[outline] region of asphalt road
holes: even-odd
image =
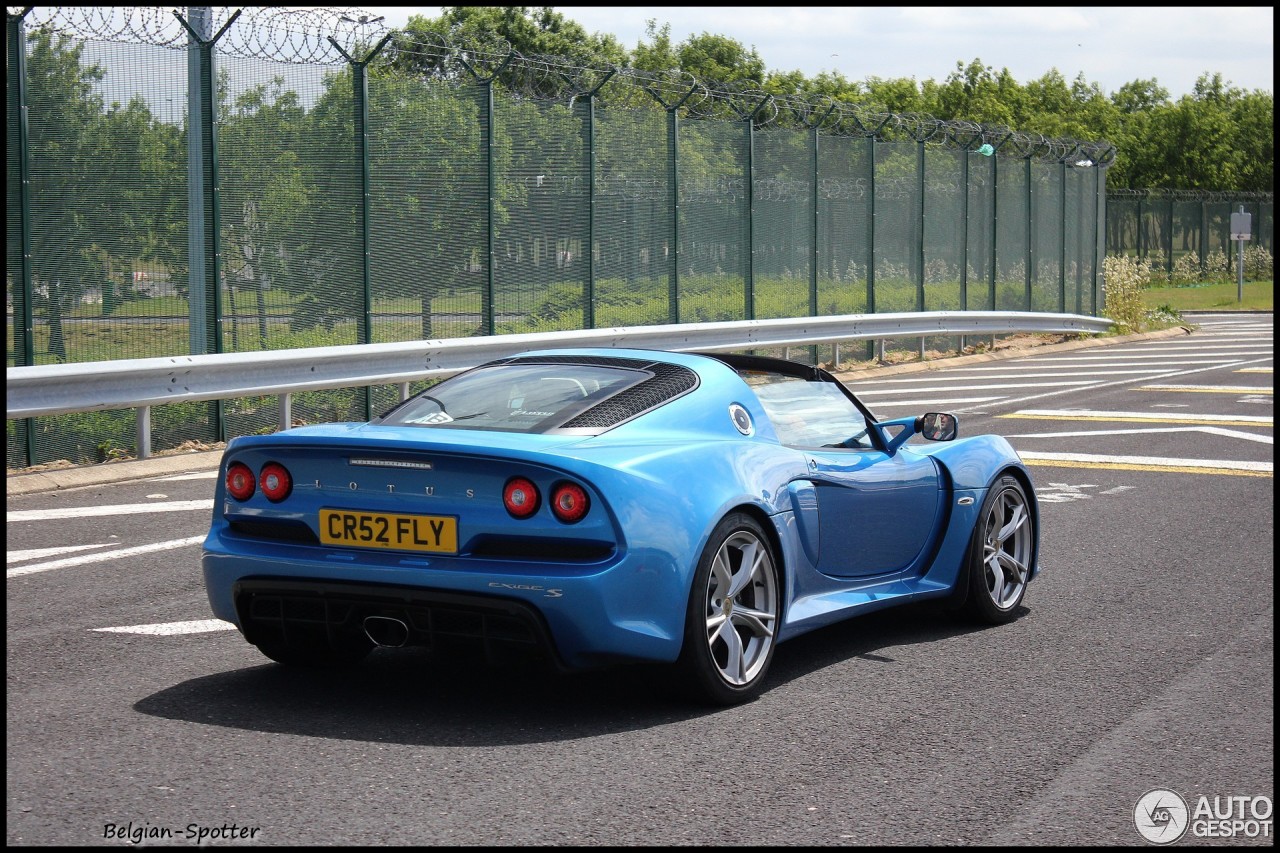
[[[1042,504],[1042,575],[1030,586],[1021,618],[999,628],[976,628],[920,607],[880,612],[781,644],[764,694],[749,705],[715,711],[688,706],[667,692],[662,668],[632,667],[571,676],[435,660],[413,651],[380,650],[352,674],[294,672],[271,663],[210,615],[199,572],[199,542],[208,526],[216,454],[122,466],[115,482],[26,491],[11,485],[7,501],[7,844],[24,845],[127,843],[731,845],[1139,845],[1134,806],[1153,788],[1174,791],[1194,813],[1202,796],[1222,809],[1274,800],[1272,315],[1197,316],[1195,333],[995,361],[968,361],[847,379],[882,418],[939,409],[959,413],[962,434],[1005,433],[1029,464]],[[1260,820],[1245,820],[1232,838],[1185,835],[1180,844],[1272,844]]]

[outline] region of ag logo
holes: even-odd
[[[1134,819],[1135,827],[1145,840],[1157,844],[1169,844],[1177,841],[1186,833],[1189,822],[1189,811],[1186,803],[1180,795],[1169,790],[1155,789],[1143,795],[1136,804],[1134,811]]]

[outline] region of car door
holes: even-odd
[[[931,457],[902,450],[886,454],[868,427],[868,415],[835,380],[816,370],[807,375],[789,375],[767,370],[741,372],[768,414],[780,442],[806,454],[809,480],[814,484],[818,519],[818,568],[825,574],[847,579],[899,573],[912,568],[932,540],[940,509],[938,467]]]
[[[900,451],[890,455],[876,449],[821,449],[806,450],[810,479],[814,483],[818,508],[819,532],[818,570],[831,576],[857,578],[898,573],[911,568],[932,541],[940,505],[938,468],[932,457]]]

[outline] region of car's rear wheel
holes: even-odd
[[[983,503],[970,547],[968,571],[970,587],[966,604],[970,615],[990,624],[1001,624],[1012,620],[1025,594],[1036,545],[1035,522],[1025,489],[1016,477],[1005,475],[994,484]]]
[[[678,663],[686,687],[697,698],[726,706],[751,699],[759,692],[773,656],[781,609],[778,563],[766,534],[756,521],[744,513],[733,513],[723,519],[714,531],[698,563],[687,612],[682,652]]]

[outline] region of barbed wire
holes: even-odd
[[[697,119],[751,121],[754,126],[818,130],[831,135],[871,137],[888,142],[911,142],[946,145],[980,153],[1060,163],[1074,167],[1108,167],[1118,154],[1110,142],[1060,139],[961,120],[944,120],[925,115],[880,112],[825,96],[771,95],[751,84],[702,81],[683,71],[653,72],[627,67],[592,68],[563,57],[522,55],[498,35],[481,42],[452,43],[438,34],[417,30],[389,30],[383,18],[358,8],[211,7],[210,33],[220,54],[298,64],[342,65],[348,56],[362,58],[385,38],[387,42],[371,68],[460,84],[479,81],[499,84],[519,99],[572,102],[600,91],[602,105],[637,106],[647,102]],[[7,7],[9,18],[22,17],[25,26],[83,39],[135,43],[185,50],[190,39],[184,14],[170,7]],[[623,85],[648,94],[649,99],[617,94]]]
[[[1150,200],[1216,203],[1246,201],[1274,203],[1274,193],[1258,191],[1192,190],[1151,188],[1143,189],[1114,189],[1108,188],[1107,193],[1108,199],[1137,201]]]

